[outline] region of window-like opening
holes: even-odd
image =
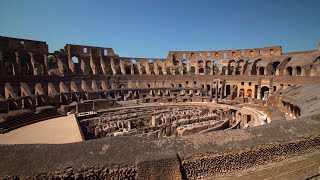
[[[137,61],[134,59],[132,59],[131,62],[131,64],[137,64]]]
[[[252,97],[252,89],[248,89],[247,92],[247,97],[250,98]]]
[[[263,55],[263,50],[259,50],[259,54],[262,55]]]
[[[241,85],[244,85],[244,82],[241,82]]]
[[[209,52],[207,52],[207,57],[210,57],[211,55],[211,53]]]
[[[250,56],[254,55],[253,54],[253,50],[250,50],[249,53]]]
[[[108,53],[107,49],[104,49],[104,56],[107,56],[108,54]]]
[[[218,57],[219,55],[219,53],[217,52],[215,52],[215,56]]]
[[[79,63],[78,57],[74,56],[71,58],[71,59],[73,63]]]
[[[226,66],[223,66],[222,69],[221,75],[226,75]]]
[[[296,68],[296,72],[299,77],[301,74],[301,70],[302,70],[300,66],[297,66]]]
[[[183,53],[182,57],[185,61],[186,57],[186,55],[187,54]]]
[[[270,49],[270,55],[273,55],[274,54],[274,50],[272,49]]]
[[[199,73],[204,73],[204,68],[199,68]]]
[[[199,53],[199,56],[202,57],[202,53]]]
[[[86,53],[87,53],[87,48],[83,48],[83,52]]]
[[[286,71],[287,69],[287,75],[292,76],[292,67],[287,67]]]
[[[224,59],[228,58],[227,57],[227,53],[224,53]]]
[[[276,86],[273,86],[273,92],[276,92],[277,89]]]
[[[241,56],[244,56],[244,51],[241,51]]]
[[[248,82],[248,85],[251,86],[252,84],[252,82]]]
[[[23,48],[25,47],[25,45],[24,41],[20,41],[20,47]]]
[[[259,75],[264,75],[264,67],[260,67],[259,70]]]
[[[195,56],[194,55],[194,53],[191,53],[191,57]]]
[[[232,52],[232,56],[235,56],[235,52]]]

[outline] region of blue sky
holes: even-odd
[[[270,0],[266,1],[260,0],[225,0],[221,1],[209,0],[126,0],[52,0],[0,0],[0,35],[5,36],[46,41],[48,43],[50,52],[61,49],[66,43],[108,47],[112,47],[119,56],[144,57],[167,57],[168,50],[212,50],[235,49],[272,46],[277,45],[283,46],[283,52],[289,52],[316,49],[320,38],[320,0]]]

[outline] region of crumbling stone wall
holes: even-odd
[[[286,143],[265,147],[257,147],[250,150],[245,150],[238,152],[226,152],[222,154],[219,153],[210,155],[208,154],[204,156],[196,157],[190,157],[182,160],[183,171],[188,179],[199,179],[231,174],[237,171],[241,171],[267,164],[273,162],[278,162],[282,161],[287,158],[302,155],[309,152],[320,151],[320,137],[310,139],[306,139],[301,141]]]

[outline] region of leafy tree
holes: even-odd
[[[141,70],[142,74],[146,74],[146,70],[144,66],[141,66]]]
[[[175,74],[180,74],[179,69],[177,66],[175,69]]]
[[[167,74],[171,74],[170,68],[166,68],[166,70]]]
[[[121,74],[121,70],[119,66],[116,66],[115,68],[116,74]]]
[[[47,58],[47,61],[50,63],[56,63],[56,60],[54,56],[53,55],[49,55]]]
[[[108,76],[109,75],[111,74],[111,70],[110,67],[106,66],[105,68],[105,72]]]
[[[192,65],[190,70],[191,74],[195,74],[195,67],[193,66]]]
[[[154,66],[150,66],[150,68],[151,74],[155,74],[154,70]]]
[[[159,66],[158,67],[159,74],[163,74],[162,68],[163,67]]]

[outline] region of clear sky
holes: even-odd
[[[0,0],[0,35],[5,36],[46,41],[48,43],[50,52],[63,48],[65,44],[78,44],[107,47],[112,47],[119,56],[144,57],[153,57],[166,58],[169,50],[212,50],[235,49],[272,46],[277,45],[283,46],[283,52],[289,52],[316,49],[320,38],[320,0],[207,0],[86,0]]]

